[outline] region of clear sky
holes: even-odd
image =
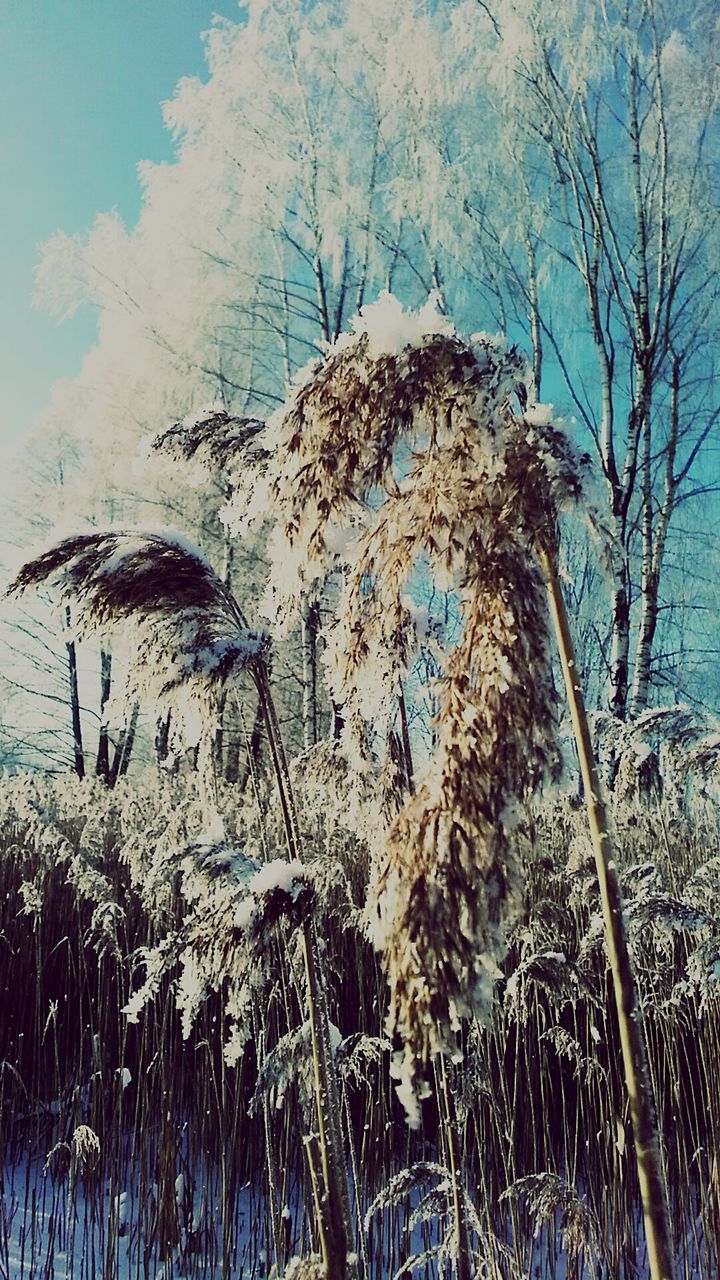
[[[235,19],[239,12],[238,0],[0,0],[0,464],[48,401],[52,384],[58,377],[74,375],[96,332],[92,315],[83,313],[61,325],[32,306],[33,276],[39,244],[59,229],[71,233],[87,231],[97,212],[116,208],[126,221],[135,221],[141,201],[135,166],[142,159],[161,161],[171,154],[171,139],[163,128],[160,103],[171,96],[179,77],[204,71],[202,32],[210,26],[214,14]]]

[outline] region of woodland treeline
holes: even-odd
[[[567,590],[589,701],[622,721],[658,704],[716,702],[713,510],[718,479],[715,465],[718,249],[716,15],[710,4],[565,5],[561,24],[552,4],[403,2],[389,14],[379,2],[359,15],[354,4],[278,2],[250,4],[239,22],[218,22],[207,35],[207,77],[183,80],[163,110],[176,147],[171,163],[139,165],[143,201],[136,225],[126,227],[115,213],[100,214],[88,234],[59,233],[44,247],[37,274],[38,301],[62,318],[84,305],[98,314],[98,339],[77,377],[60,383],[36,431],[18,488],[16,541],[26,547],[50,528],[169,526],[185,531],[222,564],[241,598],[264,590],[262,537],[239,550],[217,516],[228,496],[220,476],[191,491],[149,457],[148,440],[205,404],[237,417],[264,419],[282,402],[292,376],[386,287],[411,306],[433,294],[462,331],[500,331],[521,344],[531,360],[536,400],[553,402],[595,462],[599,549],[579,526],[566,532]],[[3,717],[4,758],[98,773],[111,782],[128,767],[138,714],[123,704],[123,666],[107,652],[84,663],[93,670],[79,684],[72,631],[63,642],[55,619],[21,617],[6,635],[8,699]],[[286,681],[301,740],[300,706],[313,678],[306,640],[322,620],[308,617],[296,637]],[[143,737],[165,755],[167,730],[151,723]],[[40,688],[45,698],[29,713],[26,691]]]

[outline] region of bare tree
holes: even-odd
[[[609,707],[618,716],[641,712],[649,700],[660,588],[671,521],[680,504],[708,488],[707,477],[699,478],[698,462],[718,419],[708,395],[713,351],[706,334],[717,326],[718,293],[712,263],[718,247],[718,217],[712,201],[710,124],[718,107],[712,76],[705,76],[709,10],[702,5],[676,30],[673,11],[639,1],[623,6],[581,7],[578,19],[559,31],[555,14],[542,2],[521,9],[513,3],[497,5],[497,27],[512,42],[520,20],[525,38],[511,57],[519,84],[510,108],[525,115],[525,131],[546,154],[550,167],[550,221],[543,230],[558,275],[539,303],[532,240],[523,285],[529,311],[537,377],[542,367],[542,336],[562,371],[571,400],[593,440],[607,493],[611,553]],[[594,390],[578,368],[576,334],[557,316],[558,287],[582,310],[595,359]],[[689,111],[687,82],[691,74],[697,89]]]

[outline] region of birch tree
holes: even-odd
[[[552,223],[543,230],[557,268],[555,283],[582,313],[596,368],[584,374],[567,323],[559,322],[551,293],[538,311],[538,329],[551,347],[575,409],[592,438],[606,489],[611,543],[609,707],[619,717],[642,711],[649,699],[660,590],[670,525],[679,505],[707,487],[698,480],[697,463],[718,419],[707,392],[719,300],[711,264],[718,248],[718,221],[712,195],[713,125],[717,111],[717,85],[711,65],[715,17],[707,6],[697,6],[687,17],[673,8],[638,1],[629,5],[569,5],[561,29],[548,5],[498,5],[494,11],[500,47],[514,72],[511,111],[524,119],[524,133],[544,149],[552,181],[550,192]],[[531,268],[527,275],[526,293],[532,307],[537,291]]]

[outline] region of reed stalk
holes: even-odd
[[[325,982],[319,958],[316,932],[313,921],[305,920],[302,926],[302,953],[306,979],[307,1012],[310,1025],[318,1131],[319,1163],[323,1184],[317,1199],[322,1257],[327,1280],[352,1280],[357,1271],[356,1264],[347,1261],[353,1257],[350,1199],[338,1120],[340,1113],[340,1097],[331,1048]],[[298,830],[297,815],[284,748],[280,734],[275,708],[264,664],[259,661],[254,665],[254,674],[265,720],[276,784],[278,788],[289,857],[302,860],[302,848]],[[319,1171],[311,1165],[314,1175]]]
[[[624,922],[623,905],[611,835],[596,765],[568,620],[554,557],[546,548],[539,548],[539,556],[547,581],[551,615],[554,625],[578,753],[595,858],[605,927],[606,942],[612,973],[626,1085],[630,1107],[650,1270],[652,1280],[675,1280],[674,1252],[670,1228],[667,1193],[660,1151],[657,1117],[649,1075],[641,1006],[638,1001]]]

